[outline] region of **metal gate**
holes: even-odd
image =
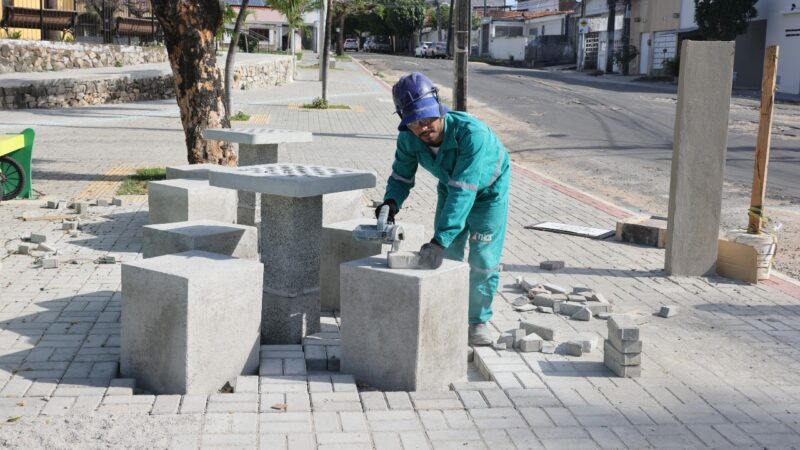
[[[599,32],[587,33],[584,39],[584,53],[583,70],[597,70],[598,66],[599,38]]]
[[[490,24],[482,24],[481,33],[481,47],[480,52],[482,56],[489,53]]]
[[[666,32],[656,32],[654,35],[652,49],[653,50],[651,72],[657,72],[665,69],[663,63],[666,59],[675,58],[676,54],[676,33],[671,31]]]

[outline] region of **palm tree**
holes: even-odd
[[[296,70],[295,51],[295,30],[303,30],[305,26],[303,18],[304,14],[314,9],[319,7],[319,0],[272,0],[269,4],[274,9],[282,13],[286,18],[289,29],[289,45],[293,63],[293,71]]]

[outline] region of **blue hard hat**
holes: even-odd
[[[398,131],[408,131],[407,125],[418,120],[434,117],[442,117],[448,109],[439,103],[438,90],[429,78],[417,71],[403,77],[392,87],[393,98],[397,114],[401,117],[401,122],[398,127]]]

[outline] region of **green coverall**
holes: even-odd
[[[400,209],[414,184],[414,179],[418,164],[438,178],[438,202],[434,220],[435,230],[434,238],[445,248],[445,258],[463,261],[466,242],[470,241],[469,262],[470,270],[469,323],[486,323],[492,316],[491,304],[499,282],[499,268],[506,227],[510,178],[511,174],[508,152],[488,126],[467,113],[449,111],[444,118],[443,140],[437,154],[410,131],[401,131],[398,137],[396,153],[384,200],[393,199]]]

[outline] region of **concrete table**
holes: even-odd
[[[265,266],[262,317],[262,340],[270,344],[299,344],[304,336],[318,331],[320,307],[319,289],[320,275],[320,256],[322,229],[322,196],[326,194],[375,187],[376,175],[369,171],[296,164],[267,164],[263,165],[234,168],[223,168],[210,172],[210,185],[261,194],[261,260]]]
[[[312,141],[312,132],[265,128],[233,128],[229,129],[205,129],[202,136],[206,139],[238,143],[238,153],[239,167],[264,164],[288,163],[286,156],[281,157],[278,153],[285,153],[284,144],[289,143],[306,143]],[[237,223],[247,225],[258,226],[260,215],[259,210],[259,193],[240,191],[239,196]]]

